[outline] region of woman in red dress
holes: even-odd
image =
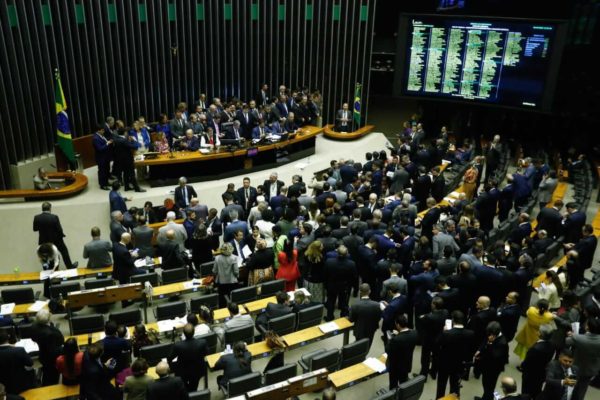
[[[284,279],[286,282],[285,288],[286,292],[294,291],[296,287],[296,281],[300,276],[298,265],[298,255],[297,250],[293,248],[293,241],[289,240],[284,243],[283,251],[278,252],[279,267],[276,274],[276,279]]]

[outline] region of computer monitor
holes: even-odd
[[[241,139],[228,139],[224,138],[219,140],[222,146],[235,146],[240,147],[241,145]]]

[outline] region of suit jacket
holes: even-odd
[[[437,342],[437,357],[439,370],[450,372],[459,372],[463,370],[463,366],[465,362],[471,361],[474,351],[475,346],[474,341],[474,332],[465,328],[454,328],[442,332]]]
[[[499,335],[492,343],[488,343],[487,338],[479,349],[479,358],[476,363],[483,373],[490,372],[488,373],[500,372],[504,370],[504,365],[508,364],[508,346],[506,338],[502,335]]]
[[[565,243],[577,243],[581,239],[582,235],[582,228],[585,224],[586,220],[586,214],[580,211],[576,211],[565,218],[563,225],[565,239]]]
[[[439,233],[433,236],[432,244],[433,248],[433,256],[435,259],[439,259],[443,257],[444,248],[449,245],[453,250],[454,253],[459,251],[460,248],[452,236],[448,234],[443,232],[439,232]]]
[[[154,254],[154,249],[152,241],[154,234],[154,230],[146,225],[142,225],[134,228],[133,231],[133,235],[134,243],[135,247],[139,249],[139,257],[145,257],[150,256],[151,258]]]
[[[557,186],[558,182],[557,178],[549,178],[549,177],[541,181],[539,187],[538,198],[539,202],[545,202],[547,203],[551,201],[553,193]]]
[[[567,390],[567,386],[562,385],[562,381],[566,376],[563,368],[558,360],[553,360],[547,365],[545,384],[542,398],[545,400],[561,400],[565,391]],[[574,375],[579,376],[579,372],[576,366],[572,366],[571,371]]]
[[[187,239],[187,232],[184,226],[180,224],[174,222],[170,222],[160,228],[157,237],[157,241],[159,245],[167,241],[166,237],[166,233],[170,230],[174,230],[175,234],[175,238],[174,240],[179,246],[182,251],[185,250],[185,243]]]
[[[409,174],[404,168],[400,167],[395,170],[395,171],[392,177],[392,182],[389,190],[393,193],[397,193],[405,188],[411,179]]]
[[[112,248],[112,243],[108,241],[99,239],[97,240],[93,240],[85,244],[83,252],[83,258],[88,258],[87,268],[100,268],[107,267],[112,265],[112,260],[111,256]]]
[[[523,381],[522,392],[530,394],[536,394],[540,392],[546,377],[545,374],[546,368],[548,364],[552,359],[556,350],[553,344],[549,341],[538,341],[527,351],[526,356],[522,364]]]
[[[579,264],[582,269],[586,269],[591,268],[593,261],[594,256],[597,245],[597,237],[593,234],[586,237],[584,237],[578,242],[576,244],[573,249],[577,251],[579,255]]]
[[[125,200],[118,191],[111,190],[109,194],[110,212],[116,211],[120,211],[123,213],[127,212],[127,207],[125,201]]]
[[[350,128],[352,127],[353,114],[352,110],[346,110],[347,115],[346,117],[347,121],[341,121],[344,117],[344,111],[345,110],[341,109],[337,111],[336,116],[336,123],[337,127],[346,126]]]
[[[437,207],[433,207],[427,211],[423,218],[421,222],[422,235],[427,236],[431,242],[432,237],[432,233],[433,225],[437,223],[439,219],[441,214],[441,210]]]
[[[146,400],[161,400],[165,399],[176,400],[187,400],[189,397],[184,382],[179,376],[168,376],[157,379],[148,386]]]
[[[429,196],[432,184],[431,178],[427,175],[420,175],[417,179],[413,187],[413,192],[415,197],[419,203],[419,209],[426,209],[426,200]]]
[[[397,315],[408,312],[409,304],[407,297],[403,295],[400,295],[390,301],[383,311],[382,314],[382,319],[383,319],[381,328],[384,333],[389,330],[390,331],[395,329],[395,319]]]
[[[134,260],[126,247],[119,242],[113,242],[113,257],[114,261],[113,268],[113,277],[118,280],[122,283],[129,283],[129,278],[135,274],[136,268],[134,264]]]
[[[171,353],[168,358],[169,364],[175,375],[182,377],[197,377],[204,376],[206,372],[206,364],[203,360],[207,354],[207,342],[203,339],[195,339],[187,339],[174,343],[172,349]]]
[[[537,216],[537,225],[536,230],[539,231],[543,229],[547,231],[549,237],[554,238],[558,237],[560,235],[562,227],[562,216],[558,210],[553,207],[545,207],[540,210]]]
[[[372,341],[375,332],[379,327],[379,321],[382,313],[378,302],[368,299],[363,299],[361,298],[350,307],[349,317],[350,321],[354,323],[354,335],[356,340],[359,340],[363,338],[368,338]]]
[[[424,345],[433,346],[438,340],[443,331],[445,320],[449,318],[448,310],[442,309],[440,310],[434,310],[427,314],[420,316],[416,321],[416,327],[420,337]]]
[[[47,243],[51,243],[55,244],[61,242],[65,236],[60,223],[59,217],[49,212],[43,212],[34,217],[33,226],[34,232],[39,232],[38,244]]]
[[[5,346],[0,346],[0,365],[3,365],[0,369],[0,380],[4,385],[7,393],[12,394],[18,394],[30,388],[35,387],[35,379],[33,367],[33,363],[30,357],[23,348],[7,345]]]
[[[486,329],[489,322],[497,320],[496,310],[491,307],[487,309],[477,312],[470,317],[466,327],[474,332],[476,346],[479,346],[487,337],[486,333]]]
[[[185,135],[185,132],[188,128],[188,124],[183,118],[180,120],[172,119],[170,122],[170,131],[173,138],[177,138],[181,137]]]
[[[237,196],[239,203],[245,210],[245,215],[248,215],[251,208],[256,201],[257,195],[257,191],[255,187],[250,186],[248,189],[248,199],[246,200],[245,190],[242,186],[236,190]]]
[[[337,291],[350,288],[357,276],[356,264],[349,258],[338,258],[330,258],[326,260],[323,269],[323,273],[325,286],[328,291]]]
[[[172,269],[181,268],[186,266],[186,258],[185,253],[182,252],[178,244],[171,240],[168,240],[162,243],[159,243],[158,247],[159,253],[162,258],[162,268],[165,270]]]
[[[272,184],[276,184],[277,188],[276,192],[278,196],[280,193],[281,188],[285,185],[283,181],[279,180],[273,183],[269,180],[265,180],[263,184],[264,190],[264,195],[266,200],[269,201],[270,197],[270,189]]]
[[[413,355],[415,346],[418,344],[418,337],[416,331],[410,329],[398,333],[391,338],[385,347],[385,350],[388,356],[386,362],[391,382],[397,382],[397,379],[404,377],[409,374],[412,368]]]
[[[531,234],[532,230],[531,224],[529,222],[525,222],[518,225],[510,234],[507,240],[511,243],[515,243],[520,245],[523,239]]]
[[[222,355],[216,363],[214,369],[217,370],[223,370],[223,384],[226,385],[230,379],[236,378],[250,373],[252,372],[251,365],[252,356],[250,352],[246,351],[244,354],[244,358],[246,362],[246,365],[242,365],[235,357],[233,354],[228,354]]]
[[[518,304],[514,304],[512,305],[506,305],[499,308],[497,312],[497,319],[501,326],[502,333],[506,338],[506,340],[510,342],[514,338],[522,311]]]
[[[121,234],[127,232],[127,230],[122,224],[122,223],[115,221],[111,221],[110,224],[110,238],[113,243],[118,242],[121,240]]]
[[[236,231],[240,230],[244,233],[244,238],[249,232],[247,223],[244,221],[237,220],[237,221],[232,222],[226,226],[223,239],[226,242],[233,240],[234,235]]]
[[[80,381],[80,398],[90,400],[117,400],[119,393],[115,387],[110,383],[111,377],[110,371],[105,368],[98,360],[92,360],[87,352],[83,355],[82,370]]]
[[[574,364],[579,370],[579,375],[587,377],[592,377],[596,375],[600,372],[600,334],[595,334],[588,332],[586,334],[580,335],[574,335],[566,339],[566,344],[574,349]]]
[[[186,204],[184,196],[183,197],[184,192],[182,186],[176,186],[174,193],[175,206],[181,209],[186,209]],[[193,186],[189,185],[185,185],[187,192],[187,204],[190,204],[190,202],[193,197],[197,197],[197,194]]]

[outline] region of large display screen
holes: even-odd
[[[405,30],[405,44],[406,50],[402,86],[404,94],[432,96],[444,98],[483,102],[545,110],[549,109],[563,41],[558,39],[562,34],[561,24],[554,22],[531,22],[459,17],[407,16],[402,24]]]

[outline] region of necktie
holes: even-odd
[[[247,113],[243,114],[245,115],[245,119],[247,123],[249,122],[248,119],[248,114]]]
[[[247,208],[249,201],[249,191],[246,187],[245,191],[245,195],[246,205]]]
[[[188,187],[184,187],[183,190],[184,203],[187,207],[188,203],[187,188]]]
[[[263,130],[264,129],[260,128],[260,134],[261,138],[263,135]]]
[[[235,139],[239,139],[239,134],[237,129],[235,129]]]

